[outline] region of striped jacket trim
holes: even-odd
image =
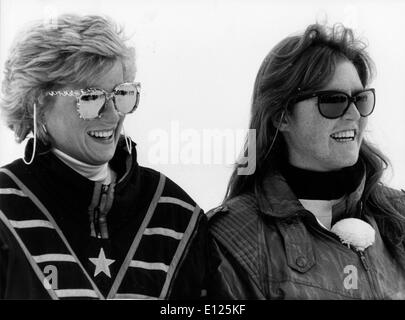
[[[55,221],[49,212],[46,208],[36,196],[26,187],[24,183],[9,170],[4,168],[0,169],[0,173],[4,173],[13,180],[13,181],[20,189],[35,205],[44,215],[48,220],[48,221],[53,227],[65,246],[72,257],[71,261],[73,260],[79,267],[92,288],[99,299],[105,299],[101,293],[88,274],[74,252],[60,229]],[[44,278],[42,273],[37,263],[41,263],[41,260],[35,261],[35,259],[30,253],[28,249],[22,241],[15,230],[10,224],[7,218],[7,223],[6,225],[13,228],[12,234],[15,236],[20,246],[23,250],[35,272],[39,278],[42,284],[44,282]],[[53,293],[49,293],[52,299],[57,299],[60,297],[55,293],[54,289],[48,287],[47,291]],[[32,262],[34,262],[36,266],[34,269]],[[38,274],[38,270],[42,274],[40,275]],[[62,296],[66,298],[66,295]]]
[[[0,209],[0,219],[5,225],[9,230],[16,240],[20,246],[27,259],[33,270],[36,275],[41,283],[44,284],[46,283],[46,280],[41,270],[30,253],[28,249],[25,245],[22,240],[13,227],[9,222],[9,221],[2,211]],[[51,289],[49,290],[47,290],[47,291],[49,295],[53,300],[57,300],[58,298],[57,294]]]
[[[181,240],[184,234],[184,233],[174,231],[174,230],[166,228],[162,228],[158,227],[160,228],[146,228],[144,234],[145,235],[158,235],[165,236],[173,238],[177,240]]]
[[[53,225],[49,221],[45,220],[24,220],[20,221],[14,220],[9,220],[11,225],[15,228],[17,229],[21,229],[28,228],[26,229],[33,228],[44,228],[55,229]]]
[[[123,279],[129,266],[132,259],[139,244],[143,234],[150,220],[151,219],[163,190],[165,183],[165,176],[161,174],[159,180],[157,188],[150,204],[148,210],[138,231],[133,242],[121,267],[118,273],[109,293],[107,297],[112,298],[116,294]]]
[[[193,211],[193,214],[181,241],[178,247],[174,256],[171,264],[167,273],[166,281],[165,281],[164,285],[160,294],[161,299],[165,298],[168,292],[170,284],[175,272],[176,267],[179,263],[188,242],[191,237],[197,222],[199,213],[201,209],[196,205]]]
[[[147,212],[137,233],[125,260],[107,298],[115,298],[154,299],[163,299],[167,298],[174,275],[186,250],[187,245],[194,232],[198,217],[201,209],[196,205],[190,204],[183,200],[176,198],[163,195],[166,180],[165,176],[161,174],[159,180],[158,186],[150,204]],[[121,284],[127,275],[131,273],[136,278],[140,270],[155,272],[162,272],[164,276],[159,295],[151,295],[144,292],[122,292],[123,289]],[[165,263],[161,261],[144,261],[139,258],[138,251],[145,250],[147,244],[143,241],[149,241],[153,236],[160,237],[168,237],[178,242],[176,249],[169,263]],[[190,212],[185,230],[182,232],[168,228],[151,226],[152,218],[163,214],[166,211],[159,204],[168,204],[181,207]]]
[[[118,300],[158,300],[158,298],[150,296],[139,294],[116,294],[113,299]]]
[[[74,263],[77,271],[71,272],[81,272],[88,281],[89,289],[83,282],[83,288],[65,288],[49,289],[48,293],[52,299],[61,299],[71,297],[81,297],[106,299],[164,299],[168,296],[176,271],[188,249],[189,240],[195,235],[195,230],[201,210],[197,205],[188,203],[187,198],[179,194],[179,198],[174,197],[170,187],[166,188],[169,196],[165,196],[166,177],[160,173],[158,184],[147,211],[113,283],[108,294],[104,297],[80,262],[70,246],[62,232],[49,212],[37,197],[10,171],[6,169],[0,169],[0,173],[8,175],[19,189],[12,193],[27,197],[38,209],[30,219],[9,219],[3,211],[0,216],[11,233],[15,237],[39,279],[46,286],[47,281],[38,264],[47,262]],[[49,252],[41,255],[39,251],[33,256],[28,249],[29,245],[22,240],[18,233],[22,230],[29,228],[47,237],[47,233],[41,232],[55,232],[63,245],[56,244],[56,248],[61,248],[60,252]],[[145,272],[149,272],[153,280],[144,280],[140,287],[132,285],[130,281],[142,278]],[[148,248],[152,245],[159,245],[160,242],[164,245],[160,249],[168,247],[170,253],[156,253]],[[172,224],[164,221],[170,221],[170,214],[179,215],[182,225],[177,225],[174,230]],[[151,291],[140,288],[149,288],[149,281],[157,281],[153,283],[154,289]],[[143,257],[149,259],[149,261],[143,261]]]
[[[56,293],[59,298],[82,297],[98,298],[98,297],[97,293],[93,290],[85,289],[59,289],[55,290]]]
[[[195,208],[195,207],[182,200],[176,198],[170,197],[161,197],[158,202],[161,203],[167,203],[176,204],[185,208],[193,212]]]

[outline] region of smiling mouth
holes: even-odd
[[[330,135],[331,138],[338,142],[347,142],[354,141],[356,136],[357,136],[357,131],[354,129],[350,129],[352,130],[339,131],[341,132],[334,133]]]
[[[114,130],[93,130],[95,131],[91,131],[87,132],[88,135],[93,138],[101,140],[108,140],[112,138],[114,134]]]

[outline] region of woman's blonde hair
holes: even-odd
[[[134,54],[134,49],[126,45],[126,39],[121,28],[107,18],[98,16],[61,15],[50,24],[43,21],[36,22],[19,35],[12,46],[5,67],[0,106],[8,127],[14,131],[17,141],[22,142],[33,129],[33,105],[36,104],[37,110],[38,138],[47,143],[47,136],[43,126],[43,115],[47,104],[43,94],[47,90],[54,90],[70,84],[86,85],[88,80],[96,78],[112,67],[117,60],[122,62],[125,81],[133,81],[135,75]]]

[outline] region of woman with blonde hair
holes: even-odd
[[[138,165],[135,145],[129,137],[121,134],[125,117],[136,110],[140,96],[140,84],[135,82],[134,51],[128,44],[122,32],[111,20],[98,16],[62,15],[50,24],[39,22],[27,29],[12,46],[6,65],[2,89],[1,110],[9,127],[13,130],[18,142],[24,141],[29,133],[33,134],[26,147],[25,156],[0,169],[0,299],[107,299],[122,298],[145,299],[196,298],[200,296],[205,269],[205,241],[206,219],[198,205],[178,186],[159,172]]]

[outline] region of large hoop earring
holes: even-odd
[[[124,125],[122,127],[125,140],[127,149],[129,154],[131,155],[132,153],[132,147],[131,138],[127,136],[125,132]]]
[[[22,158],[23,162],[27,165],[29,165],[33,162],[35,155],[36,151],[37,137],[37,130],[36,107],[36,103],[34,103],[33,108],[33,132],[34,138],[32,156],[31,154],[31,159],[27,162],[25,159],[25,153],[24,156]]]

